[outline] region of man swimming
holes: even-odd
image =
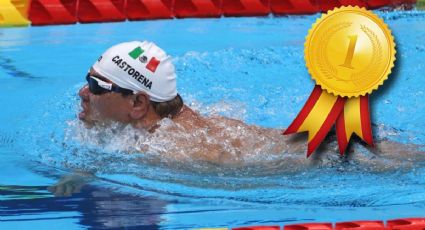
[[[282,130],[264,128],[246,124],[241,121],[218,116],[205,118],[185,105],[177,91],[175,69],[170,56],[152,42],[142,41],[144,42],[135,41],[117,44],[103,53],[90,69],[86,76],[88,84],[79,90],[82,110],[78,117],[88,125],[100,125],[115,122],[131,125],[138,130],[145,130],[157,141],[167,144],[155,149],[148,144],[140,143],[138,149],[142,152],[148,152],[157,151],[163,156],[179,160],[190,159],[195,159],[212,163],[237,165],[249,163],[258,163],[258,155],[273,156],[289,153],[298,155],[297,163],[311,163],[305,159],[305,142],[295,143],[293,138],[280,135]],[[405,146],[399,146],[393,142],[380,142],[377,147],[392,153],[396,151],[389,150],[399,149],[396,153],[405,150]],[[337,154],[336,149],[328,151]]]
[[[240,121],[221,117],[204,118],[184,104],[176,89],[176,73],[170,57],[161,49],[153,43],[145,41],[135,41],[118,44],[108,49],[95,63],[90,69],[86,77],[88,84],[79,90],[82,110],[79,114],[79,119],[83,121],[88,125],[103,124],[114,121],[126,124],[131,124],[134,128],[146,130],[150,133],[154,133],[160,126],[162,118],[171,119],[174,125],[166,127],[167,131],[174,134],[169,141],[178,142],[174,144],[175,148],[168,148],[165,154],[169,154],[176,158],[183,157],[175,152],[184,150],[187,157],[195,157],[200,160],[219,163],[235,163],[241,160],[241,154],[256,151],[261,151],[265,153],[282,153],[285,146],[280,130],[273,130],[247,125]],[[239,135],[225,130],[229,127],[237,127],[245,135]],[[183,136],[189,133],[197,133],[197,141],[189,140]],[[140,146],[141,150],[148,151],[150,146]],[[163,142],[168,141],[165,136]]]

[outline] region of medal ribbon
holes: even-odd
[[[368,95],[350,98],[346,99],[345,97],[335,96],[321,89],[320,85],[316,85],[305,104],[297,116],[288,128],[284,131],[284,135],[301,132],[308,131],[308,142],[307,157],[309,157],[318,147],[334,124],[336,124],[336,130],[340,154],[343,155],[349,142],[351,136],[354,132],[363,140],[373,147],[373,140],[370,120]]]

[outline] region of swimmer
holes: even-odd
[[[283,136],[281,129],[270,129],[246,124],[238,120],[218,116],[212,117],[204,117],[187,106],[177,91],[175,69],[170,56],[152,42],[142,41],[133,41],[118,44],[110,48],[103,53],[89,70],[86,76],[87,84],[79,90],[82,110],[79,114],[79,119],[89,126],[98,125],[106,125],[111,122],[117,122],[130,125],[139,130],[146,130],[150,135],[154,136],[160,133],[160,141],[167,143],[165,149],[158,150],[162,156],[182,160],[196,160],[209,162],[215,164],[224,164],[237,165],[255,163],[259,155],[276,156],[288,153],[297,154],[296,161],[291,163],[307,164],[311,162],[305,157],[306,149],[306,140],[295,141],[291,136]],[[398,154],[407,150],[406,146],[399,146],[396,142],[385,142],[377,143],[378,148],[385,150],[396,149]],[[138,148],[142,152],[153,151],[150,145],[142,144]],[[328,151],[337,154],[336,144]],[[164,123],[164,119],[172,122]]]
[[[118,44],[108,49],[92,66],[86,76],[87,83],[79,92],[82,110],[79,114],[79,119],[83,121],[89,126],[97,124],[101,125],[114,121],[126,124],[131,124],[134,128],[146,130],[150,133],[154,133],[161,127],[160,122],[164,118],[172,120],[174,126],[167,126],[168,132],[177,133],[190,133],[199,132],[199,140],[195,142],[180,138],[174,149],[170,148],[165,154],[175,157],[183,157],[175,152],[184,149],[187,156],[211,162],[221,163],[226,162],[238,162],[242,153],[261,148],[265,152],[281,153],[285,147],[280,130],[271,130],[254,126],[249,126],[240,121],[221,117],[205,118],[184,104],[183,100],[177,91],[175,69],[170,56],[152,42],[142,41],[144,42],[134,41]],[[229,127],[237,127],[245,131],[245,136],[238,136],[224,131]],[[140,146],[142,150],[148,151],[149,146]]]

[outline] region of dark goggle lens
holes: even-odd
[[[89,74],[87,74],[86,79],[88,83],[89,89],[92,94],[97,95],[103,94],[111,91],[108,90],[101,87],[95,79],[91,78]]]
[[[90,92],[95,95],[98,95],[110,92],[114,92],[123,94],[124,95],[129,95],[133,94],[133,91],[115,86],[114,87],[113,85],[111,90],[101,87],[96,79],[92,78],[89,73],[86,75],[86,79],[88,83]]]

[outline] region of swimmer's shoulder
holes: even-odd
[[[173,120],[177,121],[181,120],[185,120],[189,118],[193,118],[200,117],[200,114],[194,111],[189,107],[187,105],[183,105],[181,109],[173,119]]]
[[[200,127],[207,125],[206,119],[202,117],[199,113],[193,110],[189,107],[187,105],[183,105],[182,109],[180,111],[173,119],[173,121],[181,125],[187,129],[199,128]]]

